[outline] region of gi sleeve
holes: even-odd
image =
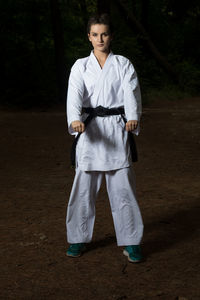
[[[137,74],[132,64],[128,59],[127,61],[124,68],[124,72],[123,85],[122,83],[124,94],[124,104],[125,114],[127,121],[132,120],[136,120],[139,122],[142,112],[141,95],[139,83],[138,79]],[[132,132],[137,135],[139,134],[139,124],[137,129]]]
[[[70,74],[68,83],[67,102],[66,109],[67,107],[67,117],[68,127],[69,133],[73,135],[76,134],[73,130],[71,126],[72,122],[77,120],[81,121],[82,103],[83,100],[84,86],[83,78],[79,68],[79,64],[78,59],[73,66],[72,66]]]

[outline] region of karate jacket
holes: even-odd
[[[111,51],[102,69],[101,68],[92,50],[90,56],[83,58],[77,60],[72,67],[69,79],[67,98],[67,117],[69,133],[76,134],[71,127],[71,123],[77,120],[84,121],[87,115],[82,113],[82,107],[93,107],[102,106],[109,108],[124,106],[126,120],[136,120],[140,121],[142,110],[140,88],[136,72],[132,63],[126,57],[119,55],[114,55]],[[120,115],[115,116],[95,117],[90,123],[86,129],[81,135],[77,143],[76,156],[76,164],[82,171],[109,171],[129,167],[131,163],[130,149],[128,141],[128,134],[125,128],[125,123]],[[132,132],[139,135],[139,127]]]

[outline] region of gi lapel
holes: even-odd
[[[92,51],[91,56],[91,58],[96,70],[98,70],[99,75],[96,82],[94,90],[93,99],[97,100],[101,90],[104,84],[105,79],[107,71],[109,70],[110,64],[114,56],[112,52],[110,52],[102,69],[101,68],[95,56]]]

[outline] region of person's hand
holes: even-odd
[[[126,124],[126,131],[132,131],[136,129],[138,125],[138,121],[136,120],[129,120]]]
[[[85,124],[82,122],[78,120],[77,121],[73,121],[71,124],[72,129],[76,132],[84,132],[85,130]]]

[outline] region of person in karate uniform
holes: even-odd
[[[72,67],[69,80],[67,99],[67,117],[69,133],[75,135],[80,134],[76,148],[76,172],[68,205],[66,221],[67,233],[67,240],[70,245],[66,253],[70,257],[78,257],[86,250],[86,243],[91,243],[95,218],[95,201],[104,176],[111,208],[118,246],[125,246],[123,254],[127,256],[130,262],[140,262],[142,258],[140,245],[143,234],[143,223],[139,207],[136,198],[135,177],[131,157],[128,133],[130,131],[137,135],[139,134],[139,122],[141,114],[141,99],[139,83],[136,72],[132,64],[126,57],[113,54],[110,48],[112,37],[111,25],[107,14],[92,16],[88,23],[88,38],[94,48],[89,56],[77,60]],[[95,109],[99,106],[108,109],[115,109],[124,106],[124,115],[127,121],[125,125],[122,114],[97,116],[93,117],[87,127],[84,122],[88,115],[84,108]]]

